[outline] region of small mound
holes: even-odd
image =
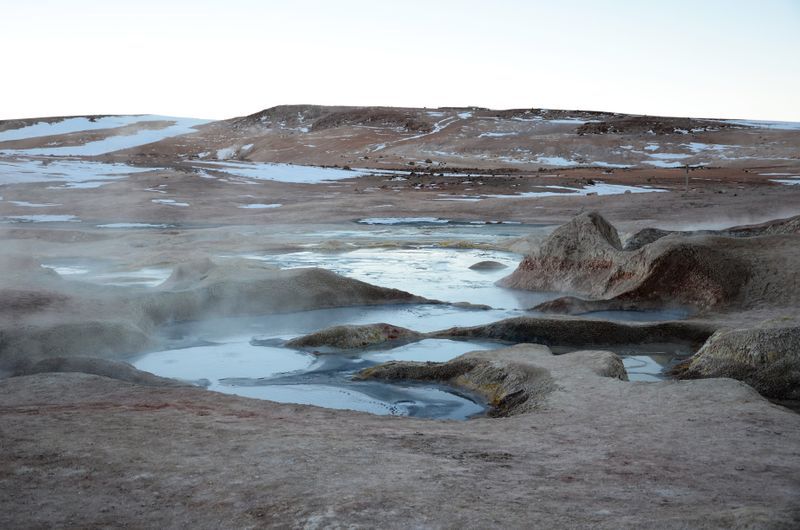
[[[309,268],[284,270],[254,260],[232,259],[217,262],[205,259],[177,266],[170,278],[155,291],[143,294],[136,300],[142,311],[153,323],[160,324],[169,322],[199,320],[203,318],[284,313],[328,308],[393,304],[434,303],[436,302],[404,291],[375,286],[361,281],[344,277],[323,269]]]
[[[309,335],[303,336],[289,341],[286,345],[292,348],[308,349],[315,348],[329,348],[339,350],[345,350],[363,348],[391,341],[412,341],[419,340],[423,335],[412,330],[384,323],[376,323],[378,324],[334,326]]]
[[[618,345],[665,343],[682,343],[698,347],[704,343],[715,331],[714,327],[693,322],[626,323],[602,320],[573,318],[549,318],[517,317],[471,327],[455,327],[428,334],[433,338],[472,339],[486,339],[516,343],[533,343],[548,346],[564,346],[580,348],[611,348]]]
[[[789,218],[774,220],[754,225],[743,225],[720,230],[705,230],[687,231],[665,230],[654,228],[645,228],[636,233],[626,241],[624,250],[629,251],[637,250],[666,236],[674,234],[685,235],[714,235],[740,238],[773,235],[800,234],[800,215]]]
[[[577,129],[578,134],[651,134],[662,135],[675,134],[681,131],[703,131],[730,128],[730,124],[718,121],[684,118],[631,115],[619,115],[600,121],[585,123]]]
[[[556,356],[546,347],[536,344],[521,344],[516,346],[499,350],[470,352],[444,363],[393,361],[365,369],[354,376],[358,380],[411,380],[441,383],[459,387],[478,394],[485,398],[490,406],[489,415],[493,417],[504,417],[530,412],[546,405],[550,395],[557,391],[571,391],[573,386],[585,387],[585,378],[594,377],[627,380],[627,374],[620,358],[611,352],[595,351],[584,351]]]
[[[672,374],[679,378],[686,379],[717,377],[730,377],[747,383],[767,398],[787,400],[800,400],[800,327],[795,319],[785,321],[765,322],[753,328],[726,330],[717,331],[693,357],[675,368]]]
[[[363,125],[387,127],[398,127],[407,131],[422,132],[429,132],[433,129],[429,123],[418,118],[415,112],[396,109],[366,108],[354,108],[331,113],[315,121],[311,129],[317,131],[345,126]]]
[[[504,287],[531,290],[573,292],[596,292],[598,287],[607,283],[614,271],[616,259],[622,248],[618,233],[615,228],[596,212],[590,212],[575,217],[571,221],[555,230],[545,241],[537,253],[525,257],[513,274],[499,281],[499,285]]]
[[[646,228],[637,232],[626,241],[624,248],[625,251],[633,251],[643,247],[661,238],[677,232],[674,231],[664,230],[656,228]]]
[[[118,358],[140,352],[153,345],[153,339],[139,327],[129,322],[117,321],[89,320],[91,321],[67,322],[20,326],[4,329],[0,327],[0,368],[15,370],[28,366],[32,363],[45,358],[78,356],[90,352],[94,355],[109,358]]]
[[[469,269],[473,270],[482,271],[491,271],[504,269],[508,267],[508,266],[502,263],[495,261],[487,260],[478,262],[470,266]]]
[[[18,369],[13,375],[22,376],[44,373],[53,373],[76,372],[96,375],[147,386],[164,386],[171,387],[187,385],[176,380],[160,377],[148,372],[142,371],[125,362],[92,357],[55,357],[42,360],[25,368]]]

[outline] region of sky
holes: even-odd
[[[376,105],[422,107],[454,106],[579,109],[658,115],[800,121],[800,0],[681,0],[639,1],[627,0],[493,1],[229,0],[0,0],[0,119],[47,116],[142,113],[217,119],[245,115],[280,104]]]

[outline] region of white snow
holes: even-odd
[[[93,189],[98,188],[109,183],[106,181],[88,181],[86,182],[71,182],[58,186],[48,186],[47,189]]]
[[[798,175],[791,173],[779,172],[776,172],[772,173],[759,173],[760,176],[779,176],[796,177],[800,177],[800,175]]]
[[[450,222],[448,220],[432,217],[392,217],[380,218],[376,217],[374,218],[370,218],[360,219],[357,223],[373,225],[384,225],[407,224],[419,223],[434,224],[446,224]]]
[[[648,151],[655,151],[661,148],[660,147],[658,144],[652,144],[652,143],[645,146],[644,149]]]
[[[773,182],[786,185],[800,185],[800,178],[794,178],[792,179],[771,179],[771,182]]]
[[[291,183],[320,183],[357,177],[364,174],[364,170],[347,170],[336,168],[326,168],[288,164],[268,163],[224,162],[210,162],[203,162],[216,170],[222,171],[236,176],[261,180],[267,180]]]
[[[698,153],[706,151],[724,151],[731,148],[737,147],[738,146],[719,144],[708,144],[696,142],[692,142],[687,144],[682,144],[690,149],[694,153]]]
[[[483,198],[478,196],[448,196],[441,194],[439,195],[443,198],[432,199],[435,201],[446,201],[467,202],[479,202]]]
[[[85,117],[67,118],[56,122],[50,123],[43,121],[27,126],[0,132],[0,142],[72,133],[76,132],[115,128],[121,127],[140,122],[159,121],[170,119],[165,117],[148,115],[129,115],[125,116],[108,116],[92,120]]]
[[[682,167],[686,165],[679,162],[670,162],[659,160],[653,161],[645,161],[644,163],[657,167],[662,168],[677,168]]]
[[[534,162],[542,164],[557,166],[575,166],[580,165],[579,163],[562,157],[552,156],[547,157],[539,156],[534,160]]]
[[[746,120],[720,120],[720,121],[731,124],[759,128],[779,130],[800,130],[800,122],[770,121]]]
[[[34,223],[43,222],[76,222],[80,220],[77,217],[72,215],[21,215],[19,216],[8,216],[4,217],[11,222],[30,222]]]
[[[457,114],[460,119],[468,119],[473,117],[473,113],[471,112],[461,112]]]
[[[210,122],[206,120],[187,118],[177,118],[157,116],[147,116],[145,120],[134,117],[126,117],[130,119],[124,125],[145,121],[166,121],[172,123],[163,128],[154,130],[145,129],[133,132],[129,134],[111,136],[107,138],[77,146],[51,147],[24,149],[3,149],[8,154],[44,155],[63,156],[95,156],[135,147],[159,141],[167,138],[197,132],[194,127]],[[25,129],[18,129],[20,137],[25,139]],[[84,129],[75,129],[74,123],[67,132],[76,132]],[[75,118],[75,120],[84,120],[89,123],[85,118]],[[94,127],[96,129],[109,127]],[[40,137],[48,134],[39,134]]]
[[[152,199],[151,202],[161,204],[172,206],[183,207],[188,207],[190,203],[182,202],[178,202],[172,199]]]
[[[216,159],[221,160],[231,159],[238,149],[234,146],[234,147],[221,148],[216,151]]]
[[[251,204],[241,205],[237,208],[248,209],[267,209],[278,208],[283,205],[279,203],[270,204],[256,203]]]
[[[518,134],[517,132],[485,132],[487,133],[483,133],[478,136],[479,138],[490,137],[490,138],[495,137],[501,137],[514,136]]]
[[[162,168],[142,168],[119,163],[114,164],[67,159],[61,160],[46,160],[22,158],[0,160],[0,184],[7,184],[41,182],[65,182],[67,187],[76,187],[87,188],[98,187],[110,180],[124,178],[124,175],[157,170]]]
[[[38,208],[55,206],[59,206],[61,204],[51,203],[33,203],[25,201],[7,201],[18,206]]]
[[[564,196],[586,196],[590,194],[603,195],[614,195],[623,194],[627,192],[634,193],[665,192],[669,190],[654,188],[650,188],[612,184],[608,184],[601,182],[597,182],[593,185],[589,185],[582,188],[576,188],[554,185],[547,185],[541,187],[560,191],[530,192],[525,192],[517,194],[507,194],[487,195],[484,197],[493,198],[518,198]]]
[[[169,228],[171,225],[163,224],[137,223],[126,223],[122,222],[120,223],[113,223],[97,225],[98,228],[118,229],[129,228]]]
[[[86,274],[89,272],[89,268],[74,266],[59,266],[53,265],[41,264],[41,267],[53,270],[57,273],[62,276],[67,275],[75,275]]]
[[[588,123],[594,122],[598,122],[598,120],[587,120],[579,118],[571,117],[561,119],[552,119],[544,120],[545,123],[552,124],[559,124],[582,125]]]
[[[659,159],[664,160],[682,159],[689,158],[693,155],[678,153],[652,153],[647,155],[650,157]]]
[[[247,144],[242,146],[241,149],[241,151],[249,151],[255,145],[251,143],[252,144]]]

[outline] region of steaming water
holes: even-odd
[[[143,355],[133,363],[140,369],[164,376],[195,382],[216,391],[281,402],[307,404],[381,414],[454,419],[465,419],[485,411],[479,397],[440,385],[351,381],[353,374],[366,367],[392,360],[444,362],[469,351],[495,349],[506,345],[494,342],[428,339],[408,344],[392,344],[344,353],[318,356],[285,347],[286,340],[335,325],[385,322],[427,333],[455,326],[474,326],[529,313],[524,309],[562,294],[517,292],[493,285],[515,267],[521,256],[506,252],[469,249],[425,248],[386,249],[364,249],[333,253],[314,251],[244,256],[286,268],[316,266],[378,285],[406,290],[424,296],[451,302],[463,301],[493,306],[491,310],[479,311],[441,305],[406,305],[328,309],[254,318],[230,318],[172,325],[164,331],[168,349]],[[690,353],[673,344],[652,346],[619,348],[631,380],[650,381],[664,379],[663,370]],[[681,313],[616,313],[602,316],[620,319],[651,320],[681,317]],[[473,271],[468,266],[487,259],[508,265],[507,270]]]
[[[259,259],[284,268],[310,267],[315,266],[331,270],[343,275],[377,285],[405,290],[421,296],[451,302],[466,302],[489,305],[496,308],[521,310],[527,308],[560,295],[513,290],[496,287],[494,283],[511,272],[521,259],[519,255],[507,252],[467,249],[418,248],[414,249],[362,249],[340,253],[324,253],[310,251],[279,255],[245,256],[254,259]],[[470,270],[470,266],[481,261],[494,261],[507,265],[506,269],[486,271]]]
[[[387,242],[403,243],[408,241],[410,246],[442,244],[446,245],[461,241],[468,241],[472,247],[477,243],[483,243],[495,246],[502,242],[535,235],[544,237],[554,229],[555,225],[541,224],[503,224],[491,219],[477,217],[444,224],[439,223],[384,225],[369,225],[354,223],[352,227],[343,227],[334,229],[326,228],[300,235],[300,239],[305,238],[314,241],[335,241],[345,245],[356,240],[359,244],[374,243],[378,246]]]
[[[391,384],[380,382],[355,382],[350,379],[358,370],[389,360],[416,360],[434,357],[443,362],[466,352],[498,346],[479,342],[467,343],[444,340],[426,340],[422,345],[406,345],[385,351],[336,355],[317,356],[283,347],[252,345],[249,337],[240,335],[222,343],[174,349],[144,355],[134,363],[137,368],[169,377],[190,381],[216,391],[281,402],[317,405],[333,408],[354,410],[384,415],[404,415],[453,419],[464,419],[482,413],[484,409],[480,399],[441,385]]]

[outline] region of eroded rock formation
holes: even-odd
[[[764,322],[752,328],[719,330],[715,333],[694,356],[674,369],[672,374],[682,379],[718,377],[728,377],[744,381],[766,397],[783,400],[800,400],[800,326],[795,318],[790,318]]]
[[[750,308],[762,305],[793,306],[800,302],[800,270],[790,264],[800,256],[797,243],[800,239],[793,231],[793,221],[781,224],[780,231],[775,226],[748,231],[743,229],[736,233],[761,235],[761,237],[671,234],[663,237],[647,237],[653,241],[629,252],[623,249],[616,230],[597,213],[586,213],[579,216],[556,230],[537,251],[526,257],[512,274],[500,281],[500,285],[512,288],[547,291],[570,292],[589,299],[566,297],[543,304],[535,309],[545,311],[571,313],[610,309],[647,309],[681,306],[700,311]]]
[[[534,344],[522,344],[500,350],[471,352],[444,363],[395,361],[368,368],[358,373],[356,379],[406,380],[429,381],[448,384],[475,392],[485,398],[490,406],[490,416],[508,416],[529,412],[545,405],[549,394],[582,377],[608,377],[627,381],[627,375],[620,358],[612,352],[600,351],[580,351],[555,357],[547,347]]]

